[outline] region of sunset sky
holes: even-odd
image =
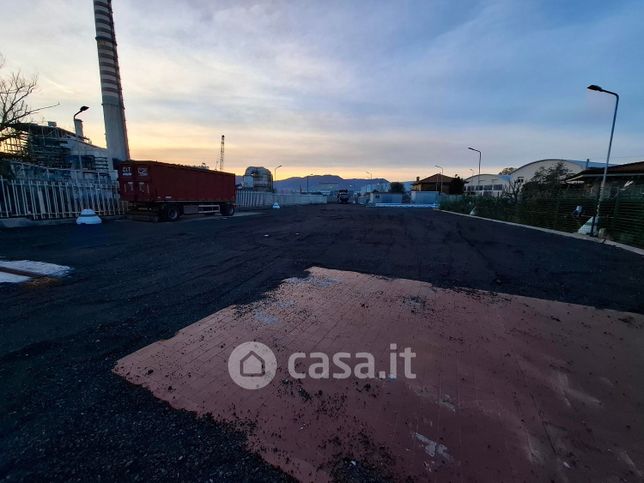
[[[469,176],[478,159],[466,146],[474,146],[483,151],[483,173],[544,158],[605,160],[614,98],[585,90],[586,85],[595,83],[621,94],[613,156],[620,163],[644,159],[644,36],[644,1],[551,0],[295,1],[158,1],[112,0],[132,158],[213,165],[218,156],[220,135],[226,134],[226,169],[241,174],[247,165],[282,166],[278,177],[330,173],[350,177],[367,177],[365,170],[390,180],[409,180],[434,174],[436,164],[444,166],[446,175]],[[30,0],[26,3],[2,2],[0,51],[7,61],[2,73],[20,69],[26,75],[39,74],[39,88],[31,103],[35,106],[61,103],[37,116],[36,121],[54,120],[71,130],[73,114],[82,103],[92,108],[82,115],[86,132],[96,144],[104,145],[103,125],[92,0],[59,1]]]

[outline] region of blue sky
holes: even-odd
[[[600,161],[605,157],[613,103],[611,96],[588,92],[585,88],[591,82],[619,92],[621,100],[613,152],[616,163],[644,159],[643,35],[644,4],[641,0],[605,1],[436,0],[415,2],[353,1],[155,1],[113,0],[131,148],[133,158],[211,164],[217,158],[221,133],[227,137],[226,167],[240,174],[247,165],[283,166],[279,176],[333,173],[348,176],[365,176],[365,171],[394,180],[434,174],[436,163],[445,167],[445,174],[469,175],[477,158],[466,146],[470,144],[483,151],[483,172],[491,172],[543,158],[554,157]],[[34,105],[61,104],[45,112],[43,117],[71,127],[71,117],[81,103],[92,107],[84,115],[86,131],[97,144],[104,144],[92,4],[90,0],[62,2],[31,0],[28,9],[16,3],[3,5],[1,51],[8,62],[4,69],[39,75],[39,88]]]

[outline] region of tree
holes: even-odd
[[[505,198],[509,199],[513,204],[517,203],[519,199],[519,195],[523,186],[522,180],[518,179],[513,180],[511,179],[508,184],[502,195]]]
[[[534,194],[541,193],[549,195],[556,194],[562,189],[564,185],[563,181],[570,175],[570,170],[566,168],[563,162],[559,162],[555,165],[547,168],[543,167],[538,169],[532,179],[525,183],[523,190],[526,193]]]
[[[37,77],[28,78],[24,77],[19,71],[4,76],[0,73],[0,150],[5,142],[11,139],[19,136],[19,132],[13,127],[18,123],[28,121],[32,114],[42,109],[34,109],[30,107],[27,101],[29,96],[34,92],[37,86]],[[12,172],[8,160],[0,160],[0,177],[12,177]],[[0,53],[0,71],[4,67],[4,58]]]
[[[403,183],[397,182],[393,182],[390,184],[390,188],[389,192],[392,193],[404,193],[405,189]]]
[[[464,192],[465,181],[457,175],[452,179],[452,180],[450,184],[449,185],[449,194],[463,194]]]
[[[12,127],[17,123],[28,121],[32,114],[42,109],[34,109],[29,106],[28,102],[28,98],[35,90],[37,86],[37,77],[26,78],[19,71],[7,74],[6,76],[0,76],[0,143],[18,135]],[[4,59],[0,54],[0,69],[4,68]]]

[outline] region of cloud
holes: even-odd
[[[443,163],[447,171],[468,174],[472,161],[466,145],[479,145],[490,171],[546,157],[600,158],[604,156],[612,106],[610,97],[585,92],[588,83],[603,83],[623,94],[613,154],[624,162],[644,157],[640,127],[644,124],[640,30],[644,7],[638,0],[572,2],[491,0],[381,2],[185,1],[160,0],[154,3],[118,0],[113,1],[131,148],[133,156],[194,163],[217,158],[219,136],[227,134],[227,165],[240,173],[249,164],[284,165],[282,173],[302,174],[317,170],[359,174],[367,170],[394,179],[412,179]],[[33,103],[45,105],[61,101],[60,107],[45,112],[47,117],[71,128],[71,116],[81,103],[93,107],[83,115],[87,132],[99,143],[104,142],[91,1],[56,3],[34,0],[31,9],[8,3],[0,23],[6,41],[1,46],[11,68],[40,73],[40,90]]]

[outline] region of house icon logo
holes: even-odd
[[[249,353],[240,360],[240,372],[241,376],[246,377],[261,377],[265,376],[266,372],[266,365],[264,359],[259,356],[255,351],[251,350]]]
[[[229,373],[234,382],[241,387],[248,389],[259,389],[264,387],[270,383],[275,375],[277,367],[277,362],[274,354],[269,347],[259,342],[252,341],[243,343],[234,348],[228,359],[228,367]]]

